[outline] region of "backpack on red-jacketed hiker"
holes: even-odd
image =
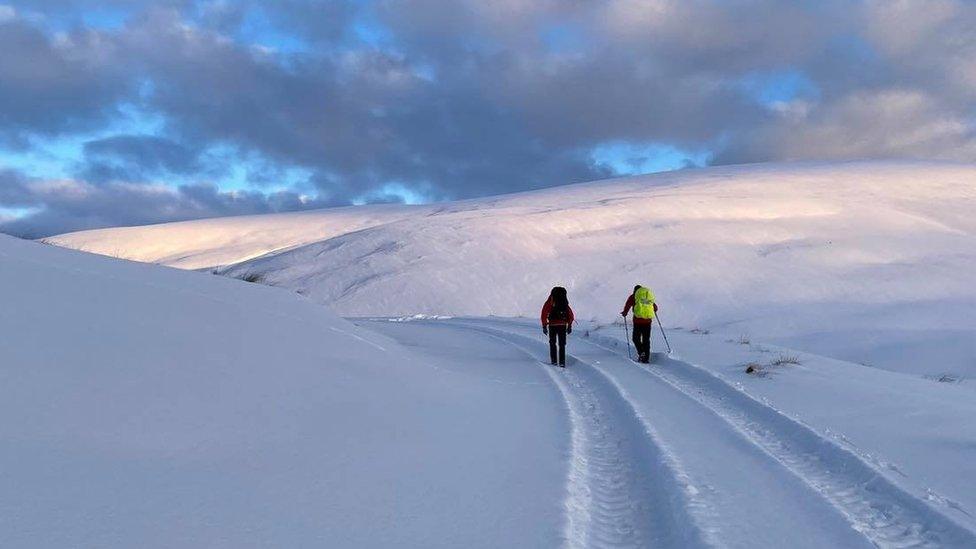
[[[553,287],[550,297],[552,302],[552,307],[549,313],[548,319],[550,323],[568,323],[569,319],[569,307],[567,293],[566,289],[562,287]]]

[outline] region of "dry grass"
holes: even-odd
[[[797,365],[801,364],[798,356],[794,355],[781,355],[770,364],[774,366],[793,365]]]
[[[255,283],[262,283],[266,280],[263,274],[252,272],[246,272],[242,274],[235,277],[246,282]]]

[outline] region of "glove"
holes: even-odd
[[[571,334],[572,332],[572,328],[571,326],[567,326],[567,334]]]
[[[621,316],[626,317],[627,315],[627,313],[625,312],[621,312],[620,314]]]
[[[548,334],[548,330],[547,326],[543,326],[542,328],[543,334],[549,335]]]

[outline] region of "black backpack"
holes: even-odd
[[[569,314],[569,306],[566,288],[560,287],[553,287],[550,297],[552,302],[552,307],[547,318],[551,322],[555,321],[560,322],[568,322]]]

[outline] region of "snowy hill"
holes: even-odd
[[[267,215],[258,215],[198,220],[137,227],[126,227],[86,231],[45,239],[50,242],[72,248],[142,262],[156,263],[179,268],[196,269],[235,263],[256,257],[404,218],[414,212],[412,208],[395,205],[380,205]]]
[[[629,360],[621,326],[583,321],[570,338],[567,369],[544,364],[546,349],[536,319],[463,318],[361,320],[356,326],[291,291],[200,273],[122,261],[0,236],[0,491],[0,547],[599,547],[976,547],[975,400],[970,386],[930,380],[682,329],[670,332],[677,352],[641,366]],[[745,374],[745,364],[755,364],[760,373]]]
[[[110,259],[0,236],[0,531],[1,547],[458,547],[541,546],[558,544],[561,528],[562,478],[559,410],[545,394],[496,384],[496,375],[458,375],[417,359],[395,342],[360,329],[293,293],[220,277]],[[511,505],[511,494],[522,494],[518,505]]]
[[[928,375],[976,376],[976,290],[971,277],[976,267],[976,166],[934,163],[876,162],[871,163],[768,165],[711,168],[583,184],[490,198],[416,207],[386,206],[210,220],[144,227],[81,232],[49,239],[62,246],[188,268],[218,267],[227,275],[260,274],[268,284],[291,288],[348,316],[413,314],[535,316],[551,285],[566,285],[579,317],[604,322],[614,319],[632,285],[649,284],[658,295],[665,325],[701,328],[897,370]]]

